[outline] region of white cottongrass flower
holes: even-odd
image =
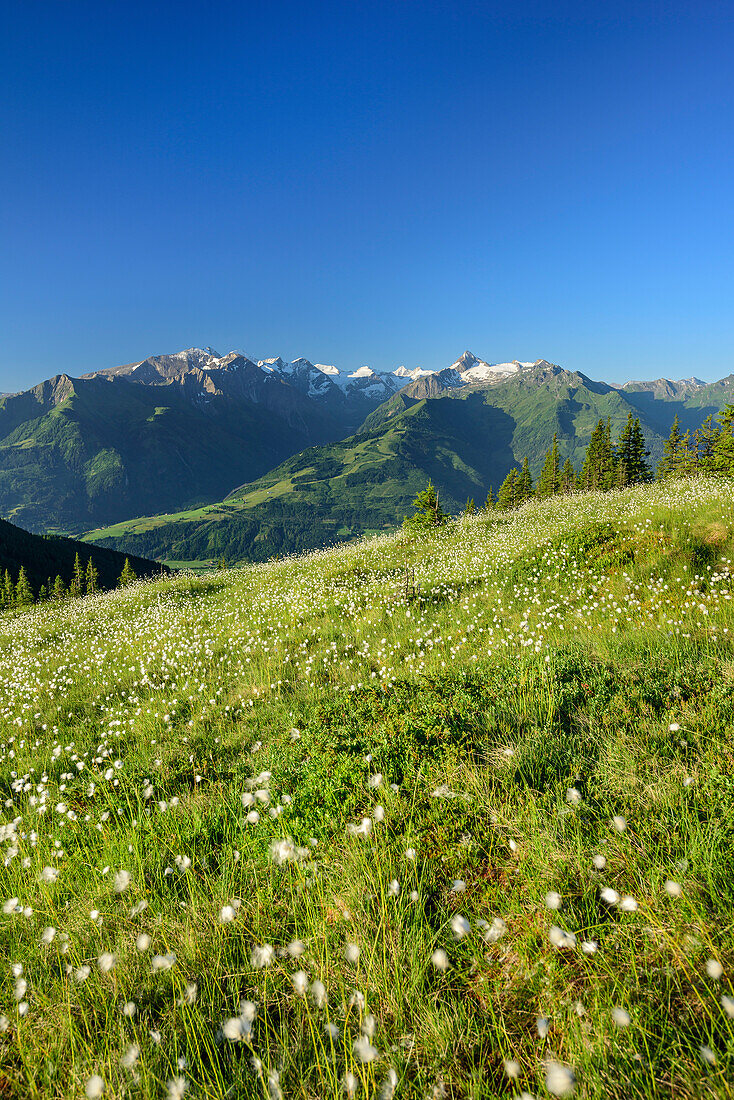
[[[562,899],[560,894],[554,891],[549,891],[545,896],[545,904],[548,909],[553,910],[559,910],[562,906]]]
[[[614,906],[618,904],[620,900],[620,896],[617,891],[609,887],[605,887],[601,889],[600,894],[601,899],[606,905]]]
[[[614,1007],[612,1010],[612,1018],[615,1024],[621,1028],[629,1026],[631,1022],[631,1018],[628,1012],[624,1009],[620,1007]]]
[[[40,879],[43,883],[54,883],[57,879],[60,873],[58,868],[49,866],[45,866],[41,872]]]
[[[19,904],[19,899],[16,897],[12,897],[3,902],[3,912],[5,915],[9,915],[15,912]]]
[[[406,849],[405,855],[407,859],[411,860],[415,860],[416,856],[416,850],[411,847]]]
[[[327,1002],[327,995],[326,988],[323,982],[317,979],[312,983],[310,991],[313,1000],[317,1007],[322,1008],[326,1006]]]
[[[135,1002],[129,1001],[124,1004],[122,1009],[122,1013],[125,1017],[130,1018],[134,1017],[137,1011],[137,1007]]]
[[[359,958],[360,950],[358,944],[351,942],[346,944],[344,951],[345,959],[351,964],[356,964]]]
[[[610,820],[615,830],[621,833],[625,831],[627,827],[627,821],[622,815],[616,815]]]
[[[462,914],[455,914],[451,920],[451,926],[454,937],[457,940],[461,939],[464,935],[468,934],[471,929],[470,923]]]
[[[628,912],[634,912],[638,910],[638,902],[634,897],[627,895],[622,898],[619,904],[619,908],[623,911]]]
[[[103,1079],[100,1075],[92,1075],[87,1081],[85,1085],[85,1095],[88,1100],[96,1100],[103,1095],[105,1087],[105,1083]]]
[[[346,1072],[343,1079],[344,1089],[348,1097],[352,1098],[355,1096],[359,1086],[359,1081],[355,1074],[350,1072]]]
[[[152,957],[151,962],[151,967],[153,971],[159,971],[170,970],[174,965],[176,961],[176,956],[173,952],[165,954],[157,954]]]
[[[181,1076],[176,1076],[168,1081],[167,1086],[167,1100],[182,1100],[189,1086],[189,1084],[185,1077]]]
[[[353,1049],[355,1054],[363,1064],[374,1062],[379,1056],[378,1050],[372,1044],[368,1036],[363,1035],[353,1043]]]
[[[669,731],[674,732],[678,732],[680,729],[680,724],[676,722],[671,722],[668,727]]]
[[[700,1048],[700,1055],[705,1064],[712,1066],[716,1064],[717,1059],[715,1054],[711,1047],[707,1045],[702,1045]]]
[[[558,926],[552,925],[549,931],[549,939],[552,945],[560,949],[574,948],[576,944],[576,937],[574,933],[564,930]]]
[[[682,886],[678,883],[669,879],[665,881],[664,887],[667,893],[673,898],[679,898],[682,894]]]
[[[515,1080],[520,1077],[521,1069],[520,1063],[515,1060],[510,1059],[504,1060],[503,1067],[504,1065],[504,1070],[508,1078]]]
[[[544,1039],[548,1036],[550,1027],[550,1020],[546,1017],[538,1017],[536,1021],[536,1030],[540,1039]]]
[[[22,1001],[27,991],[28,986],[27,981],[20,976],[15,983],[14,990],[14,996],[16,1001]]]
[[[368,837],[372,831],[372,819],[365,817],[363,817],[359,825],[352,823],[347,823],[347,831],[350,836],[361,836]]]
[[[438,947],[431,955],[430,959],[435,968],[441,971],[446,971],[449,965],[449,960],[446,951]]]
[[[98,958],[98,965],[100,970],[104,973],[108,973],[114,968],[116,961],[116,956],[110,952],[103,952]]]
[[[269,944],[257,945],[252,949],[251,956],[251,964],[254,969],[263,969],[270,965],[274,957],[274,948]]]
[[[222,1025],[222,1032],[225,1038],[233,1042],[249,1042],[252,1034],[252,1020],[247,1019],[244,1015],[239,1016],[226,1019]]]
[[[237,913],[236,909],[232,905],[228,904],[220,909],[219,919],[222,924],[232,923],[236,919]]]
[[[190,868],[192,864],[192,859],[188,856],[179,854],[175,858],[174,862],[175,862],[180,871],[184,872]]]
[[[373,819],[376,823],[380,823],[384,821],[385,817],[385,811],[383,806],[378,804],[374,807],[373,814]]]
[[[706,962],[705,967],[707,975],[714,980],[719,980],[723,974],[723,966],[717,959],[709,958]]]
[[[400,884],[397,879],[393,879],[389,884],[388,889],[388,897],[397,897],[400,892]]]
[[[581,948],[582,952],[588,955],[594,955],[598,950],[598,942],[593,940],[589,941],[582,941]]]
[[[378,1094],[378,1100],[392,1100],[396,1088],[398,1083],[398,1076],[394,1068],[390,1067],[385,1078],[380,1087]]]
[[[295,993],[300,996],[305,996],[308,985],[308,976],[306,972],[302,970],[299,970],[292,975],[292,982]]]
[[[74,979],[80,984],[89,978],[91,971],[91,967],[85,963],[74,971]]]
[[[120,1058],[121,1064],[126,1070],[133,1070],[139,1058],[140,1052],[140,1047],[136,1044],[131,1044]]]
[[[727,995],[722,995],[720,1000],[723,1008],[726,1013],[730,1018],[734,1018],[734,998]]]
[[[291,838],[285,838],[271,842],[269,851],[271,858],[276,865],[282,865],[290,861],[295,861],[297,858],[297,850]]]
[[[575,1074],[571,1068],[555,1061],[552,1061],[547,1064],[545,1078],[546,1087],[552,1095],[562,1097],[571,1095],[575,1087]]]
[[[368,782],[368,787],[372,789],[377,789],[382,783],[383,777],[381,773],[377,773],[369,777]]]
[[[507,924],[501,917],[495,917],[490,925],[484,932],[484,940],[488,943],[494,943],[500,940],[507,930]]]
[[[606,867],[607,861],[603,855],[599,854],[595,854],[592,858],[592,864],[596,870],[602,870]]]
[[[41,941],[43,944],[50,945],[54,939],[56,934],[56,929],[51,926],[47,926],[43,931],[41,937]]]
[[[128,871],[123,869],[119,869],[115,876],[114,883],[114,890],[118,893],[122,893],[126,891],[130,885],[131,877]]]
[[[461,879],[457,879],[452,881],[451,892],[454,893],[460,893],[464,892],[466,888],[466,884],[465,880]]]
[[[151,942],[151,936],[143,931],[136,938],[136,947],[139,952],[143,953],[149,949]]]
[[[306,944],[301,940],[295,939],[288,944],[286,949],[288,954],[291,958],[299,958],[306,952]]]
[[[575,786],[567,789],[565,797],[568,804],[577,805],[582,801],[582,796],[580,790]]]

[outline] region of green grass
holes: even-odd
[[[78,1097],[97,1074],[108,1096],[176,1097],[179,1076],[194,1097],[462,1097],[545,1096],[548,1062],[573,1069],[576,1097],[730,1097],[734,1050],[734,858],[733,484],[698,481],[531,504],[514,514],[464,519],[422,541],[397,533],[282,562],[160,581],[0,620],[0,770],[5,858],[0,868],[0,1088],[6,1097]],[[405,564],[415,568],[415,595],[405,600]],[[603,889],[635,903],[605,903]]]

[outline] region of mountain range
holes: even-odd
[[[193,349],[71,379],[62,376],[0,403],[0,508],[27,525],[57,524],[101,545],[167,561],[256,560],[388,528],[401,520],[416,492],[432,478],[448,511],[460,509],[471,496],[480,503],[526,455],[536,476],[555,432],[562,458],[581,464],[594,424],[607,416],[618,433],[630,412],[639,417],[653,463],[658,459],[676,412],[684,429],[696,427],[734,398],[734,374],[708,385],[695,378],[609,385],[543,360],[490,363],[467,351],[445,369],[378,373],[366,367],[351,373],[304,359],[253,359],[236,351],[220,357],[210,349]],[[19,401],[35,413],[47,389],[57,396],[40,415],[19,419],[7,433],[2,419]]]

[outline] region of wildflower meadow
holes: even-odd
[[[68,601],[50,601],[0,616],[0,1097],[280,1098],[691,1097],[731,1097],[734,1060],[734,609],[734,482],[700,478],[529,502],[516,511],[468,515],[424,534],[406,530],[317,553],[205,575],[179,575]]]

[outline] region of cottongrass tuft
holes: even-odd
[[[449,961],[447,953],[441,948],[437,948],[432,954],[430,958],[432,963],[435,968],[442,972],[447,970],[449,965]]]
[[[103,1095],[105,1088],[105,1083],[103,1078],[99,1075],[95,1074],[88,1079],[85,1085],[85,1095],[88,1100],[96,1100]]]
[[[707,975],[714,980],[719,980],[723,974],[723,966],[717,959],[709,958],[706,962],[705,967]]]
[[[614,1007],[612,1010],[612,1018],[614,1022],[618,1027],[623,1028],[629,1026],[631,1022],[631,1018],[628,1012],[624,1009],[620,1007]]]
[[[547,1064],[545,1078],[546,1088],[552,1095],[562,1097],[571,1095],[574,1091],[576,1078],[574,1072],[570,1067],[558,1062],[552,1061]]]

